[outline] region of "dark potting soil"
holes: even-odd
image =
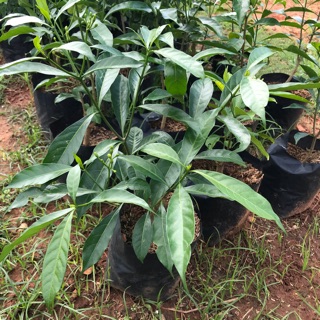
[[[289,155],[293,157],[299,161],[303,163],[320,163],[320,152],[319,150],[315,150],[305,149],[291,143],[288,143],[287,148],[286,150]]]
[[[117,136],[111,131],[101,126],[96,125],[91,128],[89,142],[89,146],[95,146],[99,143],[105,140],[113,140],[117,138]]]
[[[165,126],[162,130],[166,132],[175,132],[186,131],[186,126],[183,124],[172,119],[168,118],[166,118],[166,121]],[[151,128],[154,129],[158,130],[162,127],[161,126],[162,119],[158,119],[160,120],[150,122]]]

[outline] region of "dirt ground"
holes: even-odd
[[[262,293],[265,297],[264,311],[258,319],[274,319],[266,314],[276,308],[277,318],[290,320],[299,319],[294,315],[294,311],[303,320],[319,320],[320,304],[320,237],[319,226],[315,233],[311,234],[310,226],[315,220],[320,221],[320,195],[318,195],[309,209],[298,216],[292,217],[283,221],[287,233],[279,242],[279,230],[273,223],[260,219],[251,219],[247,224],[244,231],[248,238],[260,239],[263,235],[267,234],[265,241],[265,249],[270,257],[263,266],[259,266],[264,272],[268,272],[270,261],[282,261],[276,267],[276,272],[269,273],[267,279],[268,290]],[[4,157],[4,152],[19,150],[19,144],[23,139],[24,134],[20,126],[8,119],[9,109],[16,110],[26,109],[30,102],[30,92],[27,86],[18,81],[16,85],[6,88],[3,103],[0,107],[0,181],[10,174],[18,170],[17,166]],[[102,310],[103,314],[122,319],[126,309],[130,310],[131,319],[141,319],[142,315],[134,311],[138,301],[134,298],[126,297],[126,307],[123,303],[123,292],[112,289],[105,294],[109,307]],[[179,309],[175,310],[179,298],[177,294],[172,300],[164,303],[161,309],[163,313],[162,320],[187,319],[201,319],[198,309],[189,301],[181,304]],[[261,305],[258,301],[257,297],[248,292],[247,296],[235,303],[236,308],[222,319],[250,320],[256,318],[261,309]],[[103,290],[102,284],[92,281],[88,287],[82,289],[82,296],[73,295],[74,286],[70,282],[70,299],[78,309],[92,306],[95,302],[95,295]],[[189,282],[195,292],[202,289],[195,282],[195,272],[201,272],[201,270],[195,270],[195,262],[197,258],[195,253],[189,268]],[[225,273],[230,261],[218,260],[214,270],[213,280],[219,281],[220,276]],[[303,260],[301,247],[304,243],[304,239],[308,239],[308,244],[310,252],[308,268],[303,271]],[[252,254],[248,253],[241,258],[242,265],[255,266],[257,260]],[[305,131],[310,131],[310,117],[304,116],[297,125],[298,129]],[[105,254],[96,267],[96,271],[103,282],[105,273]],[[9,274],[12,281],[17,282],[21,281],[21,267],[17,265]],[[20,211],[14,210],[6,216],[14,224],[18,223]],[[234,295],[242,290],[241,285],[234,284]],[[222,242],[221,247],[226,248],[231,244]],[[88,319],[98,319],[87,312]],[[243,239],[241,245],[246,246],[248,240]],[[289,28],[287,32],[294,33],[297,31]],[[316,8],[320,10],[319,4],[315,4]],[[317,313],[311,308],[318,309]],[[294,3],[289,0],[286,3]],[[203,250],[211,250],[209,247]],[[280,27],[275,27],[274,31]]]

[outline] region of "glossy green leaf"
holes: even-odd
[[[189,102],[189,110],[190,116],[196,119],[203,113],[208,106],[208,105],[211,100],[213,92],[213,84],[211,80],[207,78],[203,79],[202,81],[202,79],[195,81],[192,85],[190,89]]]
[[[146,213],[139,219],[135,225],[133,232],[132,241],[132,245],[135,253],[138,259],[139,259],[142,263],[150,248],[152,242],[153,234],[153,229],[151,221],[150,214]]]
[[[162,100],[168,98],[172,96],[168,91],[158,88],[154,90],[144,98],[143,103],[145,103],[147,101],[157,101]]]
[[[114,204],[120,204],[125,203],[134,204],[143,208],[144,208],[149,211],[153,211],[152,210],[146,202],[146,201],[125,190],[117,189],[118,188],[114,188],[112,189],[106,190],[102,192],[91,200],[91,203],[97,203],[106,202]]]
[[[216,17],[211,16],[210,18],[204,17],[199,17],[199,19],[203,25],[207,27],[211,30],[214,31],[220,38],[223,34],[222,33],[222,25],[214,18]]]
[[[250,144],[251,140],[250,132],[248,130],[242,123],[235,118],[231,116],[227,115],[229,116],[219,116],[219,120],[221,120],[226,126],[236,139],[239,144],[239,146],[233,151],[237,152],[240,152],[246,150]]]
[[[63,281],[66,269],[67,263],[70,240],[71,226],[73,215],[71,212],[59,225],[56,230],[48,246],[46,254],[44,258],[43,266],[43,270],[41,275],[42,285],[42,294],[46,304],[50,311],[54,305],[54,302],[56,295],[60,289]]]
[[[240,89],[241,97],[245,105],[253,111],[259,116],[265,124],[265,108],[268,103],[269,96],[269,92],[267,84],[263,81],[259,79],[255,79],[250,77],[243,77],[243,78],[240,84]]]
[[[20,15],[22,16],[14,17],[9,19],[5,22],[5,26],[11,26],[13,27],[23,25],[28,25],[29,23],[33,23],[42,25],[46,25],[46,23],[38,17],[25,15]]]
[[[58,211],[45,215],[35,222],[27,229],[16,239],[11,243],[3,247],[0,257],[0,262],[4,260],[7,255],[18,245],[31,237],[36,234],[43,229],[52,224],[59,219],[67,214],[71,213],[74,210],[70,208]]]
[[[284,228],[280,221],[279,217],[274,212],[270,204],[266,199],[256,192],[250,187],[244,183],[236,179],[221,173],[204,170],[195,170],[192,171],[202,176],[218,188],[221,192],[225,194],[232,199],[240,203],[250,211],[263,218],[275,221],[280,228],[284,231]]]
[[[173,262],[171,258],[170,248],[167,233],[167,214],[162,204],[158,210],[158,214],[154,216],[153,226],[154,230],[153,229],[154,234],[153,236],[154,242],[157,246],[156,254],[160,262],[167,268],[169,272],[172,272]]]
[[[165,79],[165,83],[166,89],[171,95],[176,96],[182,96],[186,93],[187,89],[187,77],[186,70],[176,64],[171,62],[172,61],[169,61],[165,63],[164,71]]]
[[[119,141],[115,140],[104,140],[101,142],[94,148],[93,153],[90,158],[86,161],[85,162],[86,166],[90,164],[98,158],[96,157],[101,157],[106,154],[109,153],[110,149],[110,148],[115,147],[116,144],[119,144]]]
[[[113,84],[119,73],[120,69],[107,69],[104,75],[104,77],[101,85],[100,92],[98,92],[99,97],[98,99],[98,103],[100,107],[105,96],[110,89],[112,84]]]
[[[200,62],[197,61],[193,58],[187,54],[179,50],[172,48],[161,48],[163,49],[155,50],[155,53],[168,59],[175,63],[186,70],[188,72],[199,78],[204,78],[204,70]]]
[[[283,91],[272,91],[271,95],[274,97],[281,97],[286,98],[292,100],[294,100],[306,103],[310,103],[310,101],[309,100],[298,95],[294,94],[290,92]]]
[[[15,36],[25,34],[29,34],[34,32],[34,29],[28,26],[23,26],[25,25],[14,28],[11,29],[6,32],[3,32],[1,36],[0,37],[0,42],[7,40]]]
[[[83,261],[83,265],[82,270],[84,271],[99,261],[103,253],[107,248],[110,240],[113,234],[116,224],[119,219],[119,215],[121,208],[121,206],[115,210],[102,219],[99,223],[93,230],[85,242],[83,249],[82,257]]]
[[[44,16],[47,21],[51,21],[50,11],[46,0],[36,0],[37,6],[43,16]]]
[[[22,170],[22,171],[15,175],[11,182],[6,188],[22,188],[28,186],[39,184],[43,184],[51,180],[56,178],[69,171],[72,168],[68,165],[56,163],[47,163],[43,164],[38,164],[27,168]]]
[[[313,64],[314,62],[314,60],[304,51],[300,49],[296,46],[294,45],[290,45],[289,47],[285,49],[285,50],[296,54],[312,62]]]
[[[82,0],[68,0],[66,4],[65,3],[54,17],[56,21],[57,21],[60,16],[69,9],[77,3],[81,1]]]
[[[127,144],[129,151],[130,154],[133,154],[138,151],[139,147],[140,144],[143,138],[143,132],[140,128],[136,127],[132,127],[130,130],[127,140]]]
[[[125,56],[121,56],[117,55],[118,56],[112,56],[98,61],[87,70],[84,75],[88,75],[93,72],[97,70],[107,69],[111,69],[132,68],[137,68],[143,65],[142,64],[142,63],[131,58]]]
[[[8,212],[15,208],[19,208],[28,204],[29,198],[33,198],[43,193],[42,192],[39,188],[34,187],[30,187],[30,188],[24,191],[20,192],[14,200],[6,211]]]
[[[166,117],[168,117],[180,122],[193,129],[198,132],[200,129],[197,122],[185,112],[182,110],[166,104],[143,104],[145,105],[140,105],[139,108],[141,108],[158,113]]]
[[[144,2],[140,1],[126,1],[119,4],[115,5],[107,12],[106,17],[107,17],[115,12],[123,10],[141,11],[145,12],[150,13],[152,12],[152,10],[148,4]]]
[[[113,111],[115,115],[119,125],[121,129],[122,134],[124,135],[125,126],[129,112],[130,96],[128,79],[122,75],[119,75],[115,80],[110,88]]]
[[[77,192],[78,192],[81,174],[81,170],[79,165],[75,165],[77,166],[72,167],[67,176],[66,181],[68,192],[70,196],[74,203],[76,202]]]
[[[153,44],[160,35],[162,32],[166,27],[166,25],[159,26],[158,28],[155,28],[151,30],[148,29],[148,27],[142,25],[140,28],[139,32],[142,37],[145,47],[149,49],[150,48],[151,48]]]
[[[238,153],[230,150],[222,149],[213,149],[211,150],[207,150],[202,152],[195,156],[195,159],[199,159],[210,160],[220,162],[230,162],[235,163],[241,166],[245,166],[245,163],[239,155]]]
[[[185,189],[189,194],[197,196],[205,196],[215,198],[224,198],[229,199],[228,196],[227,196],[221,192],[214,186],[210,184],[195,184],[193,185],[192,185],[185,187]]]
[[[268,85],[269,91],[271,95],[271,91],[277,91],[281,90],[284,91],[288,91],[304,89],[320,88],[320,82],[314,83],[300,83],[292,82],[288,82],[286,83],[276,84],[272,84]]]
[[[100,44],[105,45],[112,47],[113,45],[113,35],[110,30],[109,30],[105,24],[96,19],[95,22],[95,27],[90,30],[92,35],[94,39],[98,41]]]
[[[96,59],[90,48],[85,42],[77,41],[73,41],[68,43],[63,44],[60,46],[53,49],[53,51],[57,51],[62,50],[72,51],[84,56],[88,58],[90,61],[94,62],[97,60]]]
[[[191,255],[191,243],[193,242],[195,235],[195,220],[193,203],[190,196],[180,184],[174,192],[170,199],[167,211],[167,233],[170,249],[172,260],[180,276],[185,287],[186,287],[186,271]]]
[[[233,0],[232,5],[233,3],[233,7],[236,13],[238,24],[240,26],[242,25],[245,18],[249,9],[250,5],[250,0]]]
[[[74,156],[78,151],[82,143],[84,136],[89,125],[94,115],[94,113],[81,119],[68,127],[55,138],[51,144],[49,148],[46,156],[43,161],[43,163],[57,163],[70,165],[74,160]]]
[[[175,150],[169,146],[162,143],[150,143],[141,149],[141,151],[161,159],[167,160],[174,163],[184,166]]]
[[[32,58],[24,58],[26,59],[22,59],[9,63],[0,66],[0,76],[7,75],[19,74],[24,73],[33,73],[35,72],[47,75],[60,76],[69,76],[68,74],[55,68],[45,64],[37,62],[31,62]]]
[[[120,159],[122,159],[126,162],[130,164],[134,169],[146,176],[158,181],[165,183],[165,181],[162,173],[160,169],[154,164],[140,157],[132,155],[128,155],[124,156],[120,156]]]
[[[259,48],[255,48],[251,53],[248,60],[247,67],[248,70],[252,70],[256,65],[264,60],[274,54],[274,52],[268,48],[266,47],[257,47]]]

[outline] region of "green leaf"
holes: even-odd
[[[87,165],[91,164],[93,161],[97,160],[97,157],[101,157],[106,154],[109,153],[111,147],[113,147],[118,144],[119,144],[119,141],[115,140],[104,140],[101,142],[95,147],[91,156],[85,163]]]
[[[70,51],[77,52],[77,53],[86,57],[91,61],[95,63],[96,59],[92,52],[90,47],[85,43],[80,41],[74,41],[72,42],[66,43],[60,46],[53,49],[53,51],[65,50]]]
[[[11,243],[5,246],[2,250],[0,257],[0,262],[4,260],[7,255],[18,245],[31,237],[36,234],[43,229],[52,224],[57,220],[69,213],[73,211],[74,209],[70,208],[58,211],[46,215],[42,217],[34,223],[20,235],[20,237],[15,240]]]
[[[144,208],[149,211],[153,211],[152,210],[146,202],[146,201],[125,190],[117,189],[118,188],[114,188],[112,189],[106,190],[102,192],[97,196],[93,198],[90,202],[93,203],[97,203],[106,202],[114,204],[120,204],[125,203],[134,204],[143,208]]]
[[[113,35],[110,30],[109,30],[105,24],[98,20],[97,21],[96,19],[94,24],[95,26],[92,30],[91,28],[91,33],[94,39],[98,41],[100,44],[105,45],[112,47],[113,45]]]
[[[184,166],[179,157],[177,153],[169,146],[162,143],[150,143],[141,149],[141,151],[153,156],[157,157],[161,159],[167,160],[174,163]]]
[[[49,148],[46,156],[42,163],[57,163],[70,165],[74,160],[74,154],[76,154],[80,147],[87,129],[92,119],[95,114],[92,114],[81,119],[68,127],[55,138],[51,144]]]
[[[46,254],[44,258],[43,266],[43,270],[41,275],[42,283],[42,294],[44,299],[47,306],[50,310],[53,308],[54,304],[55,297],[61,287],[64,277],[66,269],[67,263],[70,240],[71,226],[73,215],[71,212],[59,225],[56,230],[48,246]]]
[[[74,203],[76,202],[77,192],[78,192],[81,174],[81,170],[79,165],[75,165],[69,172],[66,181],[68,192],[70,196]]]
[[[153,12],[152,11],[152,10],[145,2],[139,1],[127,1],[122,3],[121,3],[114,6],[107,12],[106,17],[107,17],[115,12],[123,10],[141,11],[149,13]]]
[[[133,168],[144,175],[153,179],[161,182],[166,183],[164,179],[163,175],[160,169],[154,164],[138,156],[130,155],[126,155],[124,156],[120,156],[119,158],[130,164]]]
[[[21,27],[13,28],[11,29],[6,32],[2,33],[2,34],[0,37],[0,42],[7,40],[15,36],[23,34],[29,34],[34,32],[34,29],[28,26],[19,26]]]
[[[13,62],[5,64],[1,66],[0,67],[0,76],[6,75],[10,75],[24,73],[31,73],[35,72],[47,75],[60,76],[69,76],[68,74],[55,68],[50,66],[43,63],[35,62],[31,62],[30,60],[35,58],[25,58],[23,59],[17,60]]]
[[[277,91],[280,89],[284,91],[288,91],[304,89],[320,88],[320,82],[314,83],[300,83],[292,82],[288,82],[286,83],[276,84],[268,85],[269,90],[270,94],[273,94],[273,91]]]
[[[205,196],[215,198],[224,198],[229,199],[226,195],[221,192],[214,186],[210,184],[196,184],[192,185],[185,187],[185,190],[190,194],[198,196]]]
[[[193,58],[197,60],[209,57],[216,55],[223,55],[225,54],[230,55],[234,55],[238,52],[234,52],[227,49],[221,48],[209,48],[211,49],[206,49],[199,52]]]
[[[207,78],[204,79],[200,79],[194,82],[191,87],[190,89],[189,102],[189,108],[190,116],[196,119],[204,112],[208,105],[211,100],[213,92],[213,85],[211,80]]]
[[[233,0],[232,2],[234,10],[235,10],[237,18],[238,24],[240,26],[242,25],[245,18],[249,9],[250,5],[250,0]]]
[[[222,31],[222,25],[214,18],[216,17],[211,16],[210,18],[204,17],[199,17],[199,19],[203,25],[207,27],[211,30],[215,32],[219,37],[223,36]]]
[[[86,76],[95,71],[105,69],[111,69],[132,68],[137,68],[143,66],[142,62],[137,61],[131,58],[125,56],[121,56],[117,55],[118,56],[113,56],[100,60],[93,65],[85,72],[84,76]]]
[[[154,230],[153,229],[154,237],[153,235],[154,242],[157,246],[156,254],[160,262],[167,268],[169,272],[172,272],[173,262],[171,258],[170,248],[167,233],[167,213],[162,204],[158,210],[158,214],[154,216],[153,226]]]
[[[13,27],[21,25],[28,25],[29,23],[33,23],[43,25],[47,25],[44,21],[39,18],[34,16],[22,15],[21,16],[15,17],[9,19],[5,22],[5,26],[13,26]]]
[[[191,255],[191,243],[193,242],[195,235],[195,220],[193,203],[190,196],[180,184],[174,192],[170,199],[167,211],[167,233],[170,249],[172,260],[180,276],[185,287],[187,287],[186,282],[186,271]]]
[[[153,90],[147,97],[143,99],[143,103],[145,103],[147,101],[156,101],[168,98],[172,96],[168,91],[158,88],[154,90]]]
[[[139,146],[143,138],[143,132],[140,128],[136,127],[132,127],[130,130],[127,140],[127,144],[129,151],[130,154],[133,154],[139,150]]]
[[[44,17],[45,17],[47,21],[51,21],[50,11],[46,0],[36,0],[37,6],[40,11]]]
[[[296,46],[294,45],[290,45],[289,47],[285,49],[285,50],[296,54],[312,62],[313,64],[314,62],[314,60],[304,51],[300,49]]]
[[[269,92],[267,84],[263,81],[259,79],[255,79],[250,77],[243,77],[243,78],[240,84],[240,89],[241,97],[245,105],[259,116],[265,124],[265,107],[268,103],[269,96]]]
[[[284,231],[284,228],[280,221],[279,217],[274,212],[269,202],[262,196],[256,192],[250,187],[244,183],[236,179],[221,173],[204,170],[194,170],[194,172],[202,176],[218,188],[221,192],[225,194],[230,198],[236,201],[241,204],[245,207],[250,211],[263,218],[275,221],[280,228]]]
[[[282,97],[285,98],[302,102],[306,103],[310,103],[311,102],[307,99],[295,94],[289,92],[273,91],[271,93],[272,96]]]
[[[82,0],[70,0],[64,5],[63,5],[56,15],[54,17],[56,21],[57,21],[61,14],[68,10],[69,9],[75,4],[81,1]]]
[[[155,112],[167,117],[171,118],[177,121],[182,123],[196,131],[199,131],[200,129],[197,122],[185,112],[183,110],[179,109],[167,104],[143,104],[145,105],[141,105],[137,108],[140,108]]]
[[[100,107],[105,96],[110,89],[112,84],[113,84],[119,73],[120,69],[107,69],[105,73],[104,72],[104,76],[101,87],[100,89],[98,103]]]
[[[211,150],[207,150],[202,152],[197,155],[196,155],[194,159],[199,159],[210,160],[220,162],[230,162],[235,163],[241,166],[246,166],[244,161],[242,159],[237,152],[232,151],[223,149],[215,149]]]
[[[33,198],[43,193],[42,192],[39,188],[34,187],[30,187],[30,188],[24,191],[19,193],[13,202],[6,211],[7,212],[8,212],[15,208],[19,208],[26,205],[28,203],[29,199],[29,198]]]
[[[119,75],[115,80],[112,85],[110,91],[111,89],[111,97],[113,110],[117,120],[120,126],[122,134],[124,135],[126,133],[124,132],[129,110],[130,98],[129,83],[128,79],[122,75]]]
[[[247,67],[248,70],[252,70],[256,65],[264,60],[270,56],[274,54],[275,53],[268,48],[266,47],[257,47],[259,48],[255,48],[251,53],[248,60]]]
[[[233,135],[235,137],[239,144],[238,148],[236,148],[235,152],[239,152],[243,151],[249,147],[251,141],[251,137],[249,132],[247,128],[239,121],[235,118],[231,116],[227,115],[229,116],[219,116],[219,120],[220,120],[226,125],[228,129]]]
[[[54,179],[67,172],[72,168],[68,165],[55,163],[48,163],[44,164],[38,164],[27,168],[22,170],[22,171],[15,175],[11,182],[6,188],[22,188],[27,186],[39,184],[43,184],[53,179]]]
[[[149,250],[150,246],[152,242],[153,234],[153,230],[150,215],[149,213],[146,213],[138,220],[134,228],[133,232],[132,241],[132,245],[135,253],[138,259],[143,263],[143,261]]]
[[[167,61],[165,64],[164,70],[165,78],[165,85],[167,90],[171,95],[176,96],[182,96],[186,93],[187,89],[187,75],[185,69],[184,69],[176,64],[172,63],[171,61]]]
[[[116,224],[119,219],[119,215],[121,208],[121,206],[115,210],[102,219],[102,220],[93,230],[85,242],[83,249],[82,260],[83,258],[83,266],[82,270],[84,271],[93,265],[98,262],[103,253],[107,248],[110,240],[113,234]]]
[[[193,58],[187,54],[183,52],[173,48],[161,48],[163,49],[155,50],[154,52],[170,60],[186,70],[188,72],[199,78],[204,78],[204,70],[200,62],[197,61]]]
[[[160,35],[162,32],[166,27],[166,25],[162,25],[157,28],[150,30],[145,26],[141,26],[140,30],[139,34],[140,33],[143,39],[144,44],[147,49],[151,48],[153,44]]]

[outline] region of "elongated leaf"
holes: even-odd
[[[128,163],[136,170],[140,172],[144,175],[153,179],[161,182],[166,183],[164,179],[163,175],[159,168],[154,164],[140,157],[132,155],[128,155],[126,156],[121,156],[118,158],[122,159]]]
[[[112,47],[113,45],[113,35],[111,32],[107,27],[107,26],[100,21],[96,19],[95,24],[95,28],[91,29],[91,33],[94,39],[98,41],[100,44],[110,46]]]
[[[166,25],[162,25],[157,28],[150,30],[145,26],[141,26],[140,28],[140,32],[139,32],[141,35],[146,48],[151,48],[156,39],[159,37],[162,32],[166,27]]]
[[[233,7],[236,13],[237,17],[238,25],[241,26],[247,13],[249,9],[250,4],[250,0],[233,0]]]
[[[0,76],[6,75],[10,75],[24,73],[33,73],[35,72],[47,75],[60,76],[69,76],[68,74],[55,68],[42,63],[36,62],[31,62],[29,57],[25,59],[21,59],[14,62],[8,63],[1,66],[0,67]]]
[[[81,174],[81,170],[79,165],[75,165],[69,172],[66,181],[68,192],[72,200],[75,202],[79,186]]]
[[[34,16],[22,15],[23,16],[15,17],[9,19],[5,22],[5,26],[12,26],[27,25],[30,23],[34,23],[42,25],[46,25],[46,23],[42,20],[39,18]]]
[[[102,101],[109,90],[110,90],[111,86],[117,77],[119,73],[120,69],[107,69],[104,76],[99,94],[99,98],[98,102],[100,107],[102,102]]]
[[[111,89],[111,96],[113,111],[120,126],[122,134],[124,135],[124,131],[129,111],[130,98],[129,85],[128,79],[122,75],[119,75],[115,80],[112,85],[110,91]]]
[[[227,49],[221,48],[209,48],[211,49],[206,49],[197,53],[194,57],[194,59],[199,60],[204,58],[209,57],[216,55],[224,55],[222,54],[234,55],[237,53],[232,51],[231,51]]]
[[[46,304],[49,309],[51,310],[54,304],[55,297],[61,287],[64,277],[66,269],[69,247],[70,240],[71,226],[73,214],[71,213],[60,223],[55,232],[52,239],[49,244],[46,254],[44,258],[43,266],[43,270],[41,275],[42,283],[42,294]]]
[[[129,151],[130,154],[134,154],[138,149],[141,142],[143,138],[143,132],[140,128],[136,127],[132,127],[130,131],[128,136],[127,143]]]
[[[290,82],[286,83],[276,84],[268,85],[268,87],[271,95],[271,91],[279,91],[279,89],[283,91],[288,91],[304,89],[320,88],[320,82],[314,83],[303,83]]]
[[[112,7],[108,12],[106,16],[107,17],[115,12],[123,10],[141,11],[149,13],[153,12],[152,11],[152,10],[145,2],[139,1],[127,1],[122,3],[121,3]]]
[[[166,88],[169,93],[174,96],[182,96],[186,93],[187,89],[187,77],[186,70],[176,64],[173,63],[169,61],[165,63],[164,73],[165,75],[165,82]]]
[[[0,42],[3,41],[10,39],[12,37],[23,34],[29,34],[34,32],[34,29],[28,26],[21,26],[13,29],[11,29],[4,33],[0,36]]]
[[[231,116],[219,116],[219,120],[221,120],[226,125],[228,129],[233,135],[239,143],[239,147],[235,150],[233,151],[239,152],[243,151],[248,148],[249,145],[251,140],[250,132],[248,130],[241,122]]]
[[[186,287],[186,278],[185,276],[187,268],[191,255],[191,243],[193,242],[195,234],[195,220],[193,204],[191,198],[181,185],[179,185],[170,199],[167,211],[167,228],[168,238],[172,260],[180,276],[185,287]]]
[[[36,234],[40,231],[53,223],[62,217],[69,213],[73,211],[75,209],[70,208],[58,211],[46,215],[42,217],[34,223],[20,235],[20,237],[15,240],[11,243],[5,246],[2,250],[0,257],[0,262],[4,260],[5,258],[10,252],[13,249],[18,245],[31,237]]]
[[[267,84],[263,81],[259,79],[255,79],[250,77],[243,77],[243,78],[240,84],[240,89],[241,97],[246,106],[256,113],[261,119],[265,124],[265,107],[268,103],[269,96],[269,92]]]
[[[189,104],[189,111],[191,116],[195,119],[197,119],[204,111],[207,107],[212,97],[213,91],[213,84],[211,80],[207,78],[206,79],[200,80],[195,81],[192,85],[190,89]]]
[[[195,76],[199,78],[204,78],[204,70],[200,62],[197,61],[193,58],[187,54],[183,52],[173,48],[161,48],[163,49],[155,50],[155,53],[160,55],[170,60],[186,70],[186,71],[191,73]]]
[[[154,234],[153,239],[154,237],[154,242],[157,246],[156,254],[160,262],[167,268],[169,272],[172,272],[173,262],[171,258],[170,248],[167,233],[167,221],[166,216],[167,218],[166,212],[163,206],[164,205],[161,205],[158,211],[158,213],[154,218],[153,224],[154,230],[153,229]]]
[[[264,60],[273,54],[275,53],[268,48],[266,47],[258,47],[260,48],[255,48],[251,53],[248,60],[247,68],[248,70],[252,70],[256,65]]]
[[[296,54],[312,62],[313,64],[314,62],[314,60],[304,51],[300,49],[296,46],[294,45],[290,45],[289,47],[285,49],[285,50]]]
[[[286,98],[289,99],[298,101],[306,103],[310,103],[310,101],[309,100],[302,97],[298,95],[294,94],[293,93],[284,91],[285,92],[279,91],[272,91],[271,95],[273,96]]]
[[[256,192],[246,184],[238,180],[228,176],[221,173],[204,170],[194,170],[194,172],[202,176],[217,187],[221,192],[225,194],[232,199],[238,202],[252,212],[261,217],[267,219],[275,221],[280,228],[284,231],[284,228],[280,221],[279,217],[275,214],[270,204],[266,199]]]
[[[58,12],[54,17],[55,17],[55,20],[59,20],[58,19],[62,13],[63,13],[69,9],[75,4],[81,1],[82,0],[69,0],[65,5],[61,7],[61,8]]]
[[[137,68],[143,65],[142,64],[142,63],[131,58],[124,56],[120,56],[116,55],[118,56],[113,56],[100,60],[97,62],[86,71],[84,75],[88,75],[93,72],[97,70],[106,69],[111,69],[132,68]]]
[[[143,208],[144,208],[149,211],[153,211],[152,210],[146,202],[146,201],[125,190],[123,190],[114,188],[112,189],[106,190],[102,192],[91,200],[91,203],[97,203],[106,202],[110,203],[119,204],[125,203],[134,204]]]
[[[150,155],[157,157],[161,159],[167,160],[174,163],[184,166],[179,157],[177,153],[169,146],[162,143],[150,143],[140,150]]]
[[[198,196],[206,196],[214,198],[224,198],[229,199],[228,196],[227,196],[218,190],[214,185],[208,184],[194,184],[196,185],[192,185],[185,187],[185,190],[190,194]]]
[[[202,159],[215,161],[222,162],[232,162],[245,167],[245,163],[239,155],[239,154],[233,151],[222,149],[213,149],[211,150],[207,150],[200,153],[196,156],[195,155],[195,159]]]
[[[110,148],[115,147],[115,145],[119,144],[119,141],[115,140],[104,140],[101,142],[94,148],[93,153],[91,156],[85,163],[87,165],[91,163],[97,159],[97,157],[101,157],[106,154],[109,153],[110,149]]]
[[[76,154],[79,149],[81,145],[86,131],[94,115],[94,113],[81,119],[68,127],[55,138],[51,144],[49,148],[46,156],[42,163],[55,163],[66,164],[70,165],[74,160],[74,154]]]
[[[168,98],[172,96],[168,91],[162,89],[156,88],[158,89],[153,90],[147,97],[143,99],[143,103],[145,103],[147,101],[157,101]]]
[[[102,221],[95,227],[85,242],[82,256],[83,262],[83,266],[82,270],[84,271],[93,265],[98,262],[103,253],[107,248],[110,240],[112,236],[116,225],[119,218],[119,214],[121,209],[121,206],[116,209],[116,210],[104,217]]]
[[[139,108],[141,108],[158,113],[162,115],[173,119],[182,123],[196,131],[199,131],[198,123],[185,112],[182,110],[171,106],[166,104],[146,104],[144,105],[140,105]]]
[[[151,221],[150,214],[146,213],[138,220],[134,228],[133,232],[132,241],[132,245],[134,249],[134,251],[138,259],[142,262],[147,254],[151,244],[153,236],[153,229]]]
[[[72,168],[68,165],[55,163],[48,163],[44,164],[38,164],[27,168],[22,170],[22,171],[15,175],[11,182],[6,188],[22,188],[28,186],[39,184],[43,184],[53,179],[54,179],[67,172]]]
[[[211,18],[203,17],[199,17],[199,19],[203,25],[207,27],[211,30],[214,31],[220,38],[223,34],[222,33],[222,25],[214,18],[216,17],[209,17]]]
[[[90,60],[94,62],[96,61],[96,59],[92,52],[90,47],[85,43],[80,41],[75,41],[67,43],[66,43],[58,47],[54,48],[54,51],[64,50],[76,52],[81,55],[85,56],[86,57]]]
[[[42,194],[42,191],[38,188],[34,187],[30,187],[30,188],[22,192],[20,192],[13,202],[6,211],[8,212],[15,208],[19,208],[26,205],[28,203],[29,199],[29,198],[33,198],[39,195],[40,194]]]

